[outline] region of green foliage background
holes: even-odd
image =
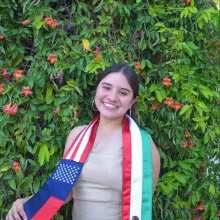
[[[137,109],[138,122],[148,130],[158,147],[162,160],[162,167],[159,181],[153,202],[153,219],[217,219],[217,214],[219,207],[219,191],[217,166],[210,160],[214,157],[219,160],[219,111],[217,107],[219,103],[219,48],[216,43],[219,39],[219,13],[212,1],[206,0],[196,0],[188,4],[181,0],[155,1],[148,0],[144,1],[137,0],[119,1],[108,0],[104,1],[39,0],[2,0],[0,4],[0,33],[4,38],[0,40],[0,68],[6,68],[11,77],[7,81],[0,77],[0,84],[5,83],[5,90],[0,96],[0,184],[2,188],[0,192],[0,216],[4,219],[13,201],[21,197],[25,197],[37,192],[39,188],[46,180],[62,156],[66,137],[72,127],[89,122],[92,118],[91,105],[94,95],[94,87],[97,77],[107,66],[117,62],[124,62],[133,65],[140,60],[142,69],[136,71],[141,81],[140,93]],[[172,97],[176,101],[186,105],[178,112],[164,104],[167,97]],[[2,111],[3,107],[11,102],[18,104],[18,111],[15,116],[9,116]],[[65,205],[54,219],[71,219],[71,205]],[[192,148],[183,149],[181,141],[188,141],[184,135],[185,130],[190,132],[192,140],[197,144]],[[51,28],[43,21],[47,17],[51,17],[59,23],[58,27]],[[11,169],[14,160],[20,162],[22,168],[23,176]],[[34,93],[26,98],[20,92],[24,86],[29,86]],[[165,87],[161,83],[165,76],[169,76],[172,80],[172,86]],[[24,70],[22,78],[17,80],[12,75],[14,71],[19,69]],[[53,64],[49,63],[47,59],[53,52],[57,57],[58,61]],[[94,60],[95,56],[93,52],[98,47],[102,49],[99,54],[104,58]],[[83,39],[89,40],[91,51],[87,51],[83,46]],[[160,103],[159,108],[153,112],[152,105],[157,99]],[[56,78],[58,73],[62,73],[64,77],[63,82]],[[53,111],[60,105],[59,115],[54,115]],[[25,26],[21,22],[30,18],[30,23]],[[197,209],[202,203],[205,207],[204,211]],[[50,81],[51,73],[55,79]],[[76,117],[79,112],[81,117]]]

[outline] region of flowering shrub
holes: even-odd
[[[206,0],[168,1],[89,1],[29,1],[25,0],[9,1],[1,1],[0,52],[0,178],[2,189],[0,193],[0,215],[4,218],[14,200],[36,193],[62,157],[66,137],[73,126],[88,123],[92,118],[91,105],[94,95],[95,82],[99,74],[107,67],[116,62],[125,62],[134,66],[141,82],[137,108],[137,119],[140,125],[146,128],[159,148],[162,164],[160,177],[153,201],[153,219],[217,219],[219,215],[219,190],[217,166],[211,158],[219,159],[219,128],[218,124],[219,112],[217,108],[219,101],[219,53],[220,49],[218,25],[219,15],[214,2]],[[54,219],[71,219],[71,205],[65,205]]]

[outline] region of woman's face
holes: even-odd
[[[101,115],[108,119],[122,119],[126,113],[128,109],[130,109],[136,100],[137,99],[132,96],[134,96],[133,91],[127,79],[124,75],[124,74],[119,72],[116,72],[108,74],[105,78],[101,80],[98,86],[96,91],[95,102],[96,106],[99,111]]]

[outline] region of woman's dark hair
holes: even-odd
[[[99,77],[96,84],[96,89],[97,87],[101,81],[103,79],[109,74],[119,72],[123,73],[124,75],[127,79],[133,91],[133,98],[135,98],[138,96],[139,88],[139,82],[138,77],[132,66],[130,66],[126,64],[122,63],[117,63],[119,64],[114,64],[107,68]],[[135,104],[133,104],[131,110],[131,116],[134,120],[136,119],[135,114]],[[126,113],[129,114],[129,111]]]

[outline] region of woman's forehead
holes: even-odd
[[[130,88],[131,90],[131,87],[128,81],[128,80],[124,74],[120,72],[114,72],[112,73],[111,73],[106,76],[101,80],[100,84],[112,84],[110,85],[126,88]]]

